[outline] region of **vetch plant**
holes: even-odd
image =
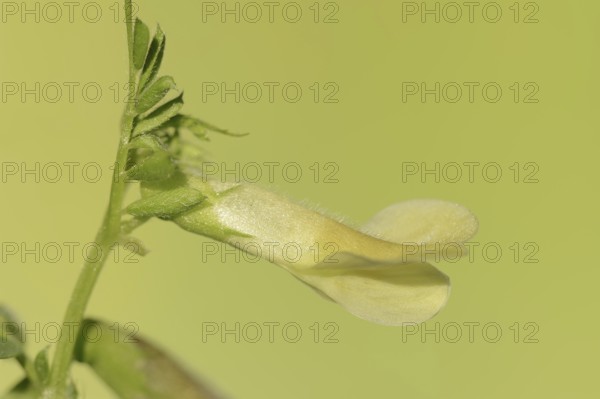
[[[428,262],[444,244],[455,243],[457,249],[477,231],[477,219],[463,206],[438,200],[414,200],[398,203],[379,212],[363,226],[356,229],[256,185],[213,180],[203,174],[200,154],[194,140],[206,140],[210,132],[238,136],[182,112],[183,98],[171,76],[158,76],[165,50],[166,38],[159,26],[151,39],[149,28],[138,19],[132,20],[132,1],[125,0],[129,62],[129,85],[135,88],[135,100],[127,104],[121,122],[121,131],[108,207],[96,239],[100,249],[95,261],[84,264],[66,312],[63,325],[73,327],[76,334],[62,334],[50,362],[47,348],[31,360],[24,352],[24,344],[18,323],[8,311],[0,307],[0,324],[12,327],[0,329],[0,358],[15,358],[22,366],[26,377],[4,398],[76,398],[77,394],[69,372],[74,360],[87,364],[121,398],[167,398],[194,399],[219,397],[160,350],[140,337],[131,343],[115,342],[108,323],[84,318],[85,310],[101,270],[116,242],[131,248],[128,244],[139,242],[130,234],[153,217],[171,222],[184,229],[266,257],[323,296],[360,318],[376,323],[395,326],[427,320],[440,311],[448,299],[450,284],[448,277]],[[274,243],[294,243],[300,255],[292,260],[270,249]],[[140,186],[140,200],[124,205],[125,190],[134,183]],[[91,326],[104,333],[98,341],[91,341],[81,332]]]

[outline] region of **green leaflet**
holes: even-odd
[[[179,96],[164,104],[138,122],[134,129],[134,135],[137,135],[149,132],[158,128],[170,119],[176,115],[183,106],[183,92]]]
[[[139,82],[138,93],[141,93],[146,87],[149,84],[154,80],[160,68],[164,54],[166,42],[166,38],[159,25],[157,27],[157,31],[150,45],[145,61]]]
[[[208,123],[197,118],[187,116],[187,121],[188,127],[191,131],[192,128],[198,130],[202,129],[206,132],[207,131],[223,134],[228,136],[237,137],[242,137],[247,135],[250,133],[235,133],[225,129],[220,128],[214,125]]]
[[[248,133],[239,134],[217,127],[192,116],[182,114],[178,114],[165,123],[162,127],[170,127],[179,130],[184,129],[189,131],[200,140],[208,140],[207,133],[211,131],[234,137],[239,137],[246,136]]]
[[[134,39],[133,56],[134,66],[136,70],[140,70],[144,65],[148,48],[150,36],[149,28],[139,19],[136,19],[134,30]]]
[[[94,342],[86,341],[83,334],[79,337],[74,357],[79,361],[88,364],[97,375],[122,399],[135,399],[139,398],[154,399],[216,399],[220,398],[203,384],[189,374],[165,353],[150,343],[136,336],[132,336],[132,332],[125,329],[116,330],[107,323],[93,320],[85,320],[83,332],[92,324],[95,331],[100,331],[100,339]]]
[[[186,186],[182,186],[169,190],[165,190],[138,200],[131,204],[126,208],[126,212],[138,218],[151,217],[156,217],[169,220],[184,212],[189,210],[204,201],[206,197],[198,190]]]
[[[252,238],[252,236],[235,229],[232,229],[222,224],[215,216],[211,207],[221,201],[219,197],[233,192],[241,186],[236,186],[229,188],[217,193],[212,186],[201,178],[187,176],[181,173],[166,181],[144,183],[140,185],[142,194],[142,198],[151,198],[162,193],[175,190],[181,187],[193,188],[203,193],[207,199],[201,204],[172,218],[173,222],[186,231],[213,238],[219,237],[225,240],[230,237]]]
[[[207,135],[207,130],[195,122],[195,118],[183,114],[179,114],[169,120],[163,127],[168,128],[173,128],[178,131],[182,129],[188,130],[198,138],[202,140],[208,140]]]
[[[141,93],[136,104],[136,113],[141,114],[148,111],[160,102],[167,94],[170,90],[176,87],[174,79],[170,76],[162,76]]]
[[[177,115],[174,119],[177,124],[177,127],[187,129],[191,132],[197,137],[201,139],[206,139],[206,133],[211,132],[220,133],[229,136],[238,137],[247,136],[249,133],[234,133],[216,126],[197,118],[187,115]]]

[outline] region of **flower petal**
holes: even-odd
[[[402,202],[389,206],[378,213],[362,226],[361,230],[367,233],[386,240],[398,243],[413,243],[417,244],[428,243],[462,243],[474,236],[478,228],[478,222],[475,216],[466,208],[456,203],[432,199],[416,199]]]
[[[362,266],[343,268],[317,267],[306,270],[288,270],[298,278],[343,307],[352,314],[362,319],[384,325],[397,326],[407,323],[419,323],[434,317],[446,304],[450,293],[450,282],[447,276],[431,265],[424,263],[411,263],[375,265],[363,260]]]

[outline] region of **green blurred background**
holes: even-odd
[[[138,15],[151,26],[158,21],[168,37],[163,72],[172,74],[186,93],[185,111],[232,130],[253,133],[242,140],[218,136],[206,147],[212,158],[227,165],[272,162],[300,164],[304,177],[294,184],[276,174],[273,188],[359,223],[390,203],[411,198],[434,197],[458,202],[471,208],[481,221],[473,259],[438,265],[452,278],[453,290],[447,309],[416,331],[378,326],[358,319],[326,302],[271,263],[236,262],[232,254],[223,263],[217,255],[202,263],[202,243],[210,241],[155,220],[136,234],[152,251],[137,263],[126,263],[123,256],[106,266],[87,313],[124,324],[130,323],[233,398],[507,398],[595,397],[599,349],[597,311],[598,263],[587,256],[598,241],[596,170],[599,49],[598,3],[590,1],[519,3],[499,1],[503,16],[494,24],[496,7],[476,2],[472,23],[466,5],[458,23],[455,4],[439,3],[439,23],[417,2],[386,1],[276,4],[272,23],[264,4],[262,18],[254,24],[256,4],[239,3],[239,24],[233,14],[220,21],[224,7],[235,10],[235,2],[141,1]],[[35,9],[35,2],[16,3],[17,13],[4,2],[0,30],[0,66],[3,181],[0,185],[1,242],[27,245],[92,241],[106,204],[125,90],[127,68],[125,27],[114,21],[117,3],[106,1],[77,3],[71,24],[65,5],[57,22],[55,10],[39,3],[39,22],[20,7]],[[5,257],[0,265],[0,302],[10,305],[21,318],[31,324],[60,322],[81,262],[63,257],[58,263],[19,254]],[[271,103],[266,89],[259,101],[252,103],[253,92],[241,93],[240,101],[206,93],[207,86],[273,82],[280,84]],[[249,327],[237,343],[234,336],[203,335],[207,323],[241,328],[272,322],[280,324],[271,343],[266,336],[252,344]],[[114,396],[83,367],[75,368],[76,381],[84,397],[103,399]],[[13,385],[21,375],[15,362],[1,361],[0,390]],[[52,184],[51,163],[79,162],[72,183],[66,174]],[[440,98],[407,94],[406,87],[419,87],[422,81],[431,89],[440,81]],[[280,87],[294,81],[304,90],[296,104],[285,99]],[[81,166],[99,164],[103,174],[95,184],[82,179]],[[33,175],[11,175],[5,168],[41,165],[39,183]],[[40,81],[40,102],[32,95],[8,94],[24,81],[31,89]],[[481,88],[492,81],[503,90],[497,103],[483,97]],[[403,175],[415,162],[420,169],[440,167],[440,181],[433,175]],[[301,327],[302,338],[294,344],[280,329],[289,322]],[[337,166],[336,183],[325,183],[328,162]],[[478,83],[471,103],[464,81]],[[465,162],[479,163],[471,182]],[[64,82],[78,83],[71,102]],[[40,339],[28,348],[32,354],[48,343]],[[63,86],[62,96],[54,103],[56,96],[51,81]],[[317,161],[322,172],[316,183],[311,167]],[[453,183],[456,164],[462,165],[462,177]],[[462,97],[454,103],[456,85],[452,81],[464,89]],[[490,182],[497,167],[503,172],[499,182]],[[336,343],[324,341],[334,325]],[[102,96],[93,103],[94,87],[102,88]],[[297,8],[303,11],[299,22],[292,24]],[[103,12],[97,23],[91,23],[98,9]],[[427,9],[435,10],[436,2],[425,2]],[[321,332],[314,343],[314,323]],[[458,325],[463,336],[454,340]],[[475,325],[471,340],[468,325]]]

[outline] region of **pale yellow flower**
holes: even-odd
[[[476,218],[465,208],[457,204],[436,200],[414,200],[398,203],[379,212],[358,231],[338,221],[255,185],[241,184],[208,183],[200,178],[190,177],[187,184],[203,192],[207,192],[207,183],[215,195],[193,209],[175,217],[173,221],[185,230],[210,237],[264,257],[285,269],[298,279],[360,318],[384,325],[397,325],[420,322],[430,319],[443,308],[447,301],[450,289],[449,278],[427,262],[428,256],[445,244],[464,242],[475,234],[478,224]],[[146,189],[146,195],[153,195],[152,190]]]

